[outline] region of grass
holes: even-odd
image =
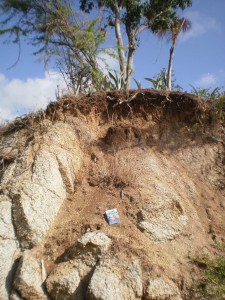
[[[219,254],[213,259],[208,256],[209,255],[204,255],[200,257],[193,258],[192,261],[195,265],[199,267],[199,268],[203,274],[203,279],[192,289],[200,295],[200,299],[225,299],[225,244],[217,244],[217,248],[219,249]]]

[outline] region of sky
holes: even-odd
[[[193,6],[185,10],[181,15],[188,18],[192,23],[192,27],[190,31],[180,36],[175,51],[173,66],[174,73],[176,78],[176,83],[183,87],[184,91],[191,91],[191,85],[201,88],[212,88],[225,86],[225,0],[193,0]],[[45,107],[50,101],[54,101],[58,89],[65,92],[65,85],[60,75],[56,69],[45,68],[43,59],[32,54],[36,50],[25,43],[22,43],[20,58],[17,64],[13,66],[17,59],[19,50],[17,44],[7,44],[3,43],[5,38],[0,37],[0,123],[13,118],[17,116],[32,112]],[[144,32],[141,36],[141,43],[135,55],[134,68],[134,73],[133,77],[141,83],[142,88],[146,88],[151,87],[151,83],[143,79],[146,77],[152,77],[160,72],[163,68],[167,68],[168,62],[170,45],[166,39],[159,39],[149,32]],[[112,68],[118,68],[117,63],[111,59],[106,59]],[[134,81],[132,81],[132,88],[136,87]],[[109,36],[113,45],[113,36]]]

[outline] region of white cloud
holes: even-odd
[[[196,85],[202,87],[206,87],[214,85],[216,83],[216,79],[215,75],[210,73],[206,73],[205,75],[204,73],[196,83]]]
[[[222,69],[217,72],[213,73],[205,73],[201,75],[199,79],[195,82],[195,86],[197,86],[201,88],[207,88],[220,87],[225,85],[225,70]]]
[[[4,74],[0,73],[0,124],[6,121],[11,120],[17,116],[36,111],[41,108],[45,108],[48,103],[55,100],[56,96],[57,86],[59,86],[59,90],[63,91],[67,90],[66,85],[61,75],[56,72],[50,71],[44,73],[43,77],[37,78],[28,78],[23,80],[16,78],[9,80]],[[107,54],[102,54],[99,60],[103,71],[112,70],[118,70],[118,61],[114,57]]]
[[[0,122],[3,122],[5,120],[10,120],[18,115],[35,111],[46,106],[51,100],[55,100],[55,95],[58,84],[62,89],[66,87],[61,77],[58,73],[50,71],[45,73],[43,78],[28,78],[25,80],[23,80],[16,78],[9,80],[4,76],[6,75],[0,73]]]
[[[191,30],[187,32],[181,36],[181,41],[184,42],[192,38],[196,38],[201,36],[210,31],[213,31],[221,29],[220,28],[219,24],[216,19],[213,18],[205,15],[197,11],[190,11],[186,13],[185,16],[187,18],[191,21],[192,25]]]
[[[109,70],[114,70],[118,71],[119,69],[119,65],[117,57],[116,59],[117,54],[116,51],[111,50],[111,55],[107,53],[102,53],[99,55],[98,62],[104,73],[107,74]]]

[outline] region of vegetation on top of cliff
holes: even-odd
[[[154,89],[165,90],[176,90],[181,91],[182,87],[176,84],[172,68],[172,62],[177,39],[180,33],[189,30],[191,25],[189,20],[179,17],[178,10],[183,10],[192,5],[192,0],[140,1],[114,1],[80,0],[78,4],[71,0],[50,0],[46,1],[34,0],[23,0],[19,1],[3,0],[0,5],[0,10],[4,15],[1,20],[1,26],[0,35],[11,35],[12,41],[20,46],[21,36],[36,47],[35,54],[41,55],[46,62],[52,59],[62,74],[69,91],[79,97],[67,96],[63,97],[63,102],[67,98],[77,102],[76,106],[84,110],[81,106],[88,108],[85,100],[82,105],[79,99],[89,99],[88,101],[98,107],[97,101],[91,102],[93,92],[119,90],[126,90],[125,94],[121,93],[116,105],[121,104],[129,106],[131,102],[136,102],[142,93],[144,98],[149,98],[143,93],[138,90],[134,92],[129,90],[133,67],[134,55],[141,41],[140,34],[143,30],[148,30],[161,37],[168,36],[172,43],[168,67],[161,70],[159,74],[152,78],[147,78],[153,85]],[[224,94],[218,87],[211,92],[207,89],[199,89],[192,86],[192,91],[195,95],[211,102],[201,105],[207,107],[206,119],[224,120]],[[26,126],[28,119],[44,118],[49,115],[50,108],[54,107],[54,112],[61,106],[62,100],[55,104],[50,103],[46,112],[42,110],[35,115],[18,117],[14,123],[19,127]],[[120,70],[116,72],[109,69],[107,62],[102,58],[104,53],[117,59]],[[105,48],[105,42],[108,38],[107,33],[113,29],[116,39],[116,48]],[[167,99],[174,101],[170,96],[164,96],[166,101],[161,104],[168,106]],[[57,118],[57,113],[50,116],[52,120]],[[140,83],[135,79],[138,89],[140,89]],[[182,106],[183,109],[189,109],[188,103],[186,107]],[[192,112],[187,110],[186,115]],[[106,97],[112,97],[106,93]],[[121,35],[124,30],[125,36]],[[85,98],[83,94],[89,95]]]
[[[213,132],[221,136],[224,126],[224,100],[206,101],[201,100],[199,97],[189,94],[181,92],[171,92],[163,90],[159,91],[148,89],[141,89],[139,90],[117,90],[105,92],[104,91],[92,93],[88,95],[80,94],[76,96],[72,94],[65,95],[54,102],[49,103],[45,111],[42,109],[36,113],[20,116],[6,126],[2,128],[2,132],[6,132],[16,131],[22,128],[34,130],[46,119],[52,122],[59,121],[66,121],[69,116],[78,116],[81,114],[87,116],[92,114],[99,115],[107,122],[117,123],[120,120],[125,120],[131,124],[136,122],[136,120],[141,118],[147,122],[150,118],[157,123],[161,123],[170,122],[171,124],[178,123],[188,127],[190,132],[196,132],[196,128],[202,132],[201,136],[208,136],[209,132]]]

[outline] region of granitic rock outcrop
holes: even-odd
[[[22,248],[28,248],[38,243],[46,233],[52,224],[63,201],[69,193],[74,191],[74,185],[75,177],[81,166],[82,162],[82,156],[78,140],[72,129],[66,124],[60,124],[53,125],[43,137],[34,137],[34,141],[27,146],[21,154],[5,172],[2,179],[2,191],[11,199],[12,205],[12,213],[14,221],[16,233]]]
[[[17,154],[10,158],[11,162],[6,168],[1,180],[1,196],[0,204],[1,208],[0,223],[0,249],[0,259],[1,263],[0,270],[0,287],[2,296],[8,294],[5,287],[10,286],[11,278],[13,274],[13,266],[16,259],[21,248],[23,249],[30,248],[38,244],[45,235],[52,224],[62,203],[69,193],[74,191],[74,184],[76,175],[82,164],[82,155],[79,142],[72,128],[68,124],[59,123],[55,125],[48,124],[48,129],[46,133],[43,137],[37,133],[27,145],[20,146],[20,154]],[[15,145],[13,143],[11,153],[15,153],[14,149]],[[4,158],[5,150],[1,154]],[[7,155],[6,162],[9,159]],[[5,282],[7,277],[7,284]]]
[[[75,97],[68,95],[55,103],[50,103],[46,111],[14,122],[4,129],[0,129],[0,300],[64,299],[91,300],[190,300],[195,299],[195,292],[192,287],[202,278],[199,269],[189,258],[203,254],[216,256],[220,254],[217,245],[225,242],[224,227],[225,212],[224,197],[224,140],[221,134],[225,122],[221,119],[217,125],[212,122],[213,111],[208,104],[189,94],[164,91],[160,92],[149,90],[137,91],[120,91]],[[108,225],[104,211],[117,207],[121,222],[116,225]],[[211,139],[215,132],[219,139]]]

